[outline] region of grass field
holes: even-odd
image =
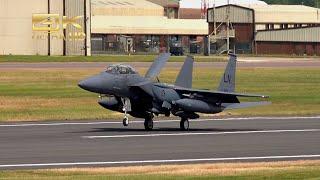
[[[42,170],[9,171],[0,171],[0,179],[16,180],[25,179],[37,180],[66,179],[114,179],[118,180],[127,179],[134,179],[138,180],[151,179],[164,179],[168,180],[175,179],[224,179],[228,180],[235,179],[305,179],[320,180],[320,161],[293,161],[291,162],[247,163],[231,163],[209,164],[183,165],[173,165],[151,166],[128,167],[116,168],[84,168],[64,169]]]
[[[9,69],[0,73],[0,121],[18,121],[41,120],[59,120],[92,119],[109,119],[119,117],[119,114],[101,108],[97,103],[98,95],[81,90],[77,85],[80,80],[91,75],[99,73],[100,69],[89,70],[83,69],[75,69],[69,70],[54,69],[48,70],[31,69],[15,71]],[[256,93],[270,95],[273,104],[269,106],[246,109],[242,110],[230,111],[231,115],[236,116],[255,116],[264,115],[268,116],[277,115],[283,116],[308,115],[320,114],[320,68],[310,68],[306,69],[300,68],[293,69],[279,68],[243,68],[238,70],[237,75],[237,91],[245,93]],[[216,89],[222,73],[222,69],[213,69],[204,68],[195,70],[194,83],[194,88],[205,88]],[[160,79],[164,82],[174,82],[179,69],[170,68],[162,72]],[[139,69],[140,72],[144,73],[146,69]],[[223,113],[220,115],[227,115],[227,113]]]
[[[116,55],[94,56],[87,56],[89,57],[83,56],[29,56],[9,55],[0,55],[0,62],[31,62],[29,63],[36,62],[153,62],[157,55],[129,55],[131,56],[125,55]],[[212,56],[208,57],[204,56],[195,56],[195,61],[202,62],[222,62],[227,60],[227,56]],[[170,62],[183,62],[185,58],[186,57],[173,56],[170,58]]]
[[[86,56],[52,56],[30,55],[32,56],[24,55],[0,55],[0,62],[25,62],[29,63],[40,62],[153,62],[157,55],[105,55],[97,56],[99,55],[84,57]],[[307,56],[285,55],[255,55],[247,54],[241,55],[240,53],[239,57],[254,57],[277,58],[291,58],[290,60],[307,58],[311,58],[315,60],[320,60],[319,56]],[[208,56],[196,55],[194,59],[198,62],[223,62],[227,61],[227,56],[223,55],[216,55]],[[181,56],[171,56],[170,62],[180,62],[184,61],[185,57]]]

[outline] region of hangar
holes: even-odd
[[[102,54],[135,52],[136,53],[157,53],[169,50],[170,46],[178,46],[184,48],[186,52],[190,52],[199,53],[203,45],[203,37],[208,34],[208,29],[207,22],[203,19],[179,19],[179,1],[177,0],[73,0],[0,0],[0,55],[81,55]]]
[[[7,0],[0,0],[0,54],[27,55],[90,55],[91,52],[90,47],[90,1],[88,0]],[[45,16],[37,23],[40,25],[35,25],[33,30],[33,14],[53,14],[57,16]],[[54,31],[49,29],[37,32],[36,27],[42,28],[46,26],[42,24],[49,23],[53,23],[52,27],[57,27]],[[81,27],[80,30],[74,27],[70,21],[75,16],[79,16],[75,23]],[[81,32],[86,35],[81,38],[74,38],[67,35],[76,35]],[[69,24],[65,28],[59,27],[62,23],[64,15],[66,17],[65,22]]]
[[[175,3],[167,4],[162,1],[148,0],[117,0],[110,4],[110,0],[92,0],[92,54],[99,54],[122,53],[132,52],[139,53],[153,53],[166,52],[170,48],[174,48],[175,45],[183,48],[185,52],[199,53],[203,47],[203,37],[208,34],[208,28],[206,20],[202,19],[179,19],[179,4]]]
[[[208,9],[208,16],[209,30],[211,37],[211,51],[217,53],[221,53],[227,49],[229,43],[229,49],[235,49],[237,53],[271,54],[279,54],[314,55],[320,55],[320,9],[315,8],[302,5],[230,5],[232,4]]]

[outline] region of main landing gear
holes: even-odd
[[[151,114],[149,117],[145,118],[144,125],[146,131],[150,131],[153,130],[153,123],[154,125],[153,121],[153,117]],[[125,113],[125,116],[123,120],[123,124],[126,128],[129,124],[129,120],[127,115]]]
[[[145,118],[144,124],[145,130],[149,131],[153,130],[153,115],[149,115],[151,116]]]
[[[180,125],[180,129],[184,131],[188,131],[189,129],[189,122],[188,118],[181,118]]]

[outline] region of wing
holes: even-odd
[[[195,97],[201,99],[207,100],[208,101],[212,101],[228,103],[239,103],[239,99],[238,101],[237,97],[253,97],[264,98],[268,98],[268,96],[263,95],[247,94],[235,93],[229,92],[215,91],[203,90],[191,89],[185,88],[175,87],[175,89],[180,95],[188,97]]]
[[[177,92],[184,93],[193,93],[200,94],[208,96],[229,96],[246,97],[255,97],[264,98],[268,98],[270,97],[265,95],[249,94],[235,93],[231,92],[215,91],[205,90],[193,89],[185,88],[175,87],[175,89]]]
[[[147,72],[145,76],[146,78],[151,79],[152,79],[159,75],[159,74],[161,70],[165,65],[167,61],[168,61],[170,57],[170,53],[162,53],[164,54],[160,54],[153,63]]]
[[[227,104],[229,103],[223,103],[222,106],[226,108],[224,110],[240,109],[253,107],[262,106],[273,104],[271,102],[263,101],[261,102],[249,102],[237,103],[233,103]]]
[[[188,56],[185,61],[176,80],[175,85],[176,86],[187,88],[192,88],[193,69],[193,65],[194,61],[193,57]]]

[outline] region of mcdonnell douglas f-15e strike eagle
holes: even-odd
[[[145,118],[144,124],[145,130],[153,130],[153,121],[154,115],[163,115],[168,116],[173,115],[181,118],[180,125],[180,130],[189,130],[189,119],[199,119],[198,113],[214,114],[219,113],[225,110],[245,108],[269,104],[269,102],[240,102],[238,97],[249,97],[268,98],[268,96],[260,95],[255,95],[235,93],[235,78],[237,57],[233,54],[229,54],[229,61],[217,91],[192,89],[192,79],[194,58],[188,56],[185,61],[182,67],[174,85],[170,84],[160,83],[157,77],[164,66],[170,57],[170,54],[165,53],[158,56],[149,69],[144,77],[138,74],[131,66],[119,64],[109,66],[107,69],[98,75],[89,78],[80,82],[79,87],[88,91],[100,94],[100,100],[98,103],[103,107],[110,110],[124,113],[123,125],[128,127],[129,123],[128,114],[137,118]]]

